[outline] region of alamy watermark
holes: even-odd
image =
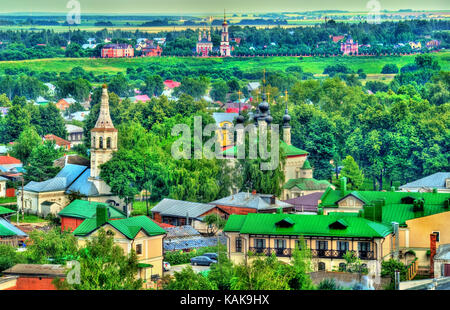
[[[381,22],[380,12],[381,10],[381,3],[377,0],[371,0],[367,2],[366,7],[367,8],[370,10],[367,15],[367,17],[366,19],[369,24],[380,24]]]
[[[81,22],[81,5],[79,1],[75,0],[69,0],[66,6],[66,8],[71,9],[68,13],[66,17],[66,20],[69,25],[80,24]]]
[[[222,148],[222,140],[225,139],[233,141],[236,135],[236,143],[233,149],[234,153],[230,155],[237,159],[262,159],[260,166],[260,170],[275,170],[279,164],[279,124],[271,124],[268,126],[264,123],[257,127],[253,124],[246,125],[240,124],[226,128],[220,128],[215,124],[207,124],[203,130],[202,117],[194,116],[194,134],[192,135],[192,131],[189,125],[185,124],[178,124],[173,127],[171,132],[172,136],[182,136],[172,144],[171,151],[172,157],[176,159],[192,159],[192,137],[194,142],[193,159],[211,159],[215,158],[220,159],[230,158]],[[245,139],[247,132],[249,137],[248,154],[246,158],[246,150]],[[206,141],[203,146],[203,137],[211,137]],[[270,151],[269,148],[269,139],[270,141]]]

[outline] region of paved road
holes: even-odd
[[[193,266],[190,264],[181,264],[183,265],[179,265],[171,266],[171,270],[167,272],[164,273],[166,274],[173,275],[173,274],[176,270],[177,272],[181,271],[184,268],[188,266],[191,266],[194,271],[198,273],[199,272],[206,270],[208,270],[211,268],[208,266]]]

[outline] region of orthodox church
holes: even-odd
[[[211,38],[211,32],[204,30],[199,32],[198,41],[196,45],[196,51],[197,55],[199,55],[203,57],[207,57],[213,50],[213,44]],[[229,35],[228,28],[229,26],[226,19],[225,12],[224,14],[224,20],[222,24],[221,35],[221,41],[219,51],[221,57],[227,57],[231,56],[231,48],[229,40]]]
[[[71,196],[94,202],[106,202],[120,209],[124,202],[117,196],[110,192],[110,188],[100,177],[100,165],[108,161],[117,149],[118,131],[114,126],[111,119],[109,109],[109,99],[106,85],[103,85],[100,110],[98,119],[95,126],[91,131],[90,166],[66,163],[60,171],[54,178],[41,182],[30,181],[23,189],[23,206],[22,203],[22,192],[18,191],[17,200],[19,205],[25,213],[35,214],[46,217],[49,213],[55,215],[70,203]]]
[[[291,129],[290,122],[291,118],[288,112],[287,102],[285,112],[282,120],[283,138],[280,142],[280,146],[284,151],[286,158],[285,165],[281,168],[284,170],[285,180],[282,193],[280,199],[285,200],[317,192],[325,191],[329,187],[335,188],[332,184],[325,180],[316,180],[313,176],[313,168],[308,160],[308,152],[298,148],[291,144]],[[266,100],[265,94],[263,93],[262,101],[258,106],[257,112],[253,114],[254,125],[258,127],[262,126],[266,128],[272,123],[273,119],[270,113],[270,108],[269,104]],[[237,146],[225,150],[223,154],[228,157],[234,157],[237,152]],[[244,118],[240,113],[236,120],[237,124],[244,124]]]

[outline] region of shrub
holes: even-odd
[[[322,280],[319,284],[317,288],[319,290],[341,290],[342,288],[341,286],[337,284],[334,278],[329,279],[329,278]]]
[[[396,74],[400,71],[399,70],[396,64],[386,64],[382,69],[381,73],[384,74]]]

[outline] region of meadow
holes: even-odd
[[[207,66],[213,69],[227,69],[236,67],[245,72],[253,72],[260,71],[264,68],[269,71],[282,71],[291,66],[300,66],[304,72],[312,73],[317,77],[322,77],[324,68],[330,65],[342,64],[354,70],[363,69],[367,76],[367,80],[389,80],[393,78],[393,74],[380,74],[383,66],[390,63],[394,63],[400,68],[409,63],[414,63],[415,54],[404,56],[376,56],[314,57],[284,57],[280,56],[268,57],[237,57],[225,58],[213,57],[207,58],[166,56],[168,57],[145,57],[108,59],[92,58],[60,58],[14,61],[0,61],[0,71],[10,68],[25,68],[39,72],[47,71],[62,72],[68,72],[73,68],[79,66],[87,71],[91,71],[95,74],[126,72],[126,68],[139,68],[155,63],[169,67],[176,67],[181,64],[191,67]],[[442,70],[450,72],[450,52],[432,53],[437,58]]]

